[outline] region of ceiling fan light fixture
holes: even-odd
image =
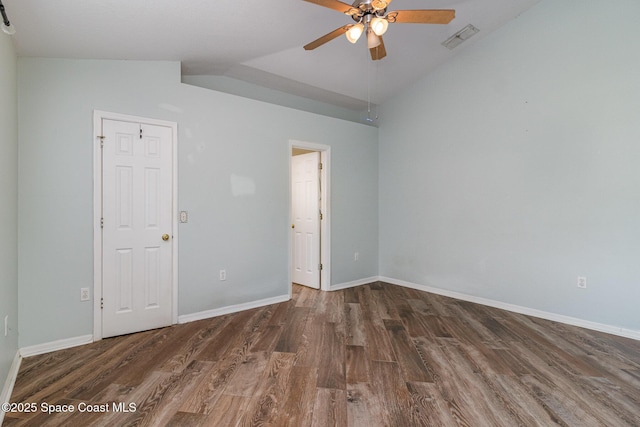
[[[349,15],[355,23],[344,25],[303,46],[304,50],[314,50],[344,33],[350,43],[354,44],[361,37],[363,32],[366,33],[367,44],[371,58],[374,61],[385,58],[387,54],[382,35],[386,33],[389,23],[445,24],[455,18],[455,9],[427,9],[386,11],[392,0],[354,0],[351,6],[341,0],[304,0],[307,2],[316,4]]]
[[[387,31],[389,22],[383,17],[374,17],[371,21],[370,26],[373,32],[378,36],[382,36]]]
[[[364,26],[361,22],[350,27],[345,34],[347,39],[351,43],[356,43],[362,34],[364,30]]]
[[[380,39],[370,27],[367,32],[367,45],[369,49],[372,49],[379,46],[381,44]]]

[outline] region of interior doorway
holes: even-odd
[[[329,183],[330,171],[330,147],[325,145],[296,141],[291,141],[289,145],[290,197],[290,221],[291,225],[290,244],[290,282],[328,291],[330,287],[330,187]]]
[[[319,152],[306,150],[294,149],[292,153],[291,165],[292,223],[292,269],[291,274],[293,283],[318,289],[320,285],[321,260],[320,256],[321,242],[320,225],[323,215],[321,207],[322,193],[320,177],[322,166]]]
[[[96,111],[94,115],[94,222],[94,340],[166,326],[176,322],[177,226],[174,213],[176,197],[176,151],[177,127],[176,123]]]

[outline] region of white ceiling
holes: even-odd
[[[456,9],[456,18],[448,25],[391,24],[384,38],[388,57],[371,62],[364,37],[353,46],[342,36],[312,51],[305,51],[302,46],[335,29],[353,21],[339,12],[301,0],[273,0],[269,2],[254,0],[96,0],[90,1],[68,0],[3,0],[9,18],[18,32],[14,35],[18,56],[69,58],[155,60],[181,60],[183,74],[224,76],[354,109],[360,109],[368,101],[379,104],[417,80],[428,72],[540,1],[536,0],[394,0],[388,9]],[[478,34],[451,52],[441,42],[470,23],[481,30]]]

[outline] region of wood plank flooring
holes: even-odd
[[[104,340],[92,344],[23,359],[11,402],[38,406],[34,413],[7,412],[3,426],[446,426],[640,426],[640,342],[383,283],[374,283],[341,291],[323,292],[295,286],[292,301],[206,320]],[[75,412],[42,413],[42,405],[71,405]],[[80,411],[88,406],[98,412]]]

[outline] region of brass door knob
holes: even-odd
[[[292,224],[291,227],[293,230],[295,228],[295,224]]]
[[[169,240],[170,236],[167,234],[163,234],[162,236],[162,240],[167,241]]]

